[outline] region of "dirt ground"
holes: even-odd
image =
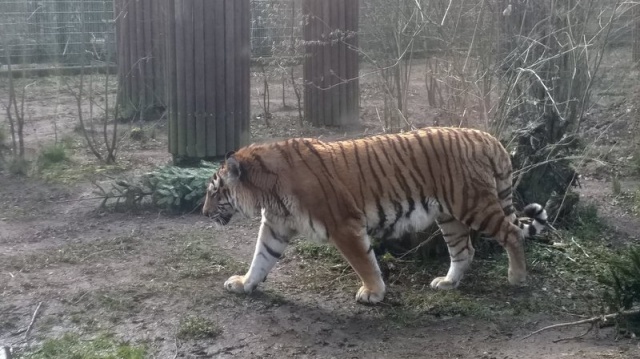
[[[515,289],[506,284],[506,272],[493,264],[504,263],[504,257],[481,257],[474,262],[474,270],[455,293],[436,293],[427,286],[431,278],[447,270],[447,257],[436,261],[416,276],[403,276],[406,266],[390,274],[388,298],[382,306],[356,305],[354,295],[359,285],[353,272],[342,263],[313,257],[298,248],[291,248],[256,293],[249,296],[227,294],[221,286],[225,279],[246,270],[251,259],[259,223],[258,219],[236,219],[226,228],[214,228],[206,218],[197,214],[174,215],[149,208],[120,212],[100,210],[90,181],[138,174],[150,168],[171,162],[166,150],[166,124],[161,120],[145,125],[147,141],[124,141],[119,167],[101,167],[91,159],[74,129],[76,118],[73,98],[59,87],[55,79],[44,78],[31,87],[26,107],[30,112],[26,141],[29,153],[35,155],[48,141],[70,135],[74,154],[68,169],[47,180],[36,173],[24,178],[0,171],[0,344],[21,350],[72,331],[86,337],[107,332],[124,341],[145,346],[153,358],[287,358],[550,358],[640,358],[640,345],[637,339],[617,337],[612,327],[595,330],[580,338],[562,340],[583,334],[589,326],[561,328],[522,339],[531,332],[549,324],[582,319],[590,311],[564,291],[563,281],[549,282],[533,264],[529,286]],[[611,175],[620,174],[625,194],[638,189],[638,177],[625,167],[625,160],[637,147],[638,136],[633,132],[639,122],[638,89],[627,81],[628,89],[601,95],[589,118],[595,126],[615,117],[606,141],[593,146],[593,161],[581,162],[583,199],[597,205],[602,215],[624,242],[640,241],[640,218],[611,193]],[[366,78],[362,80],[364,129],[345,133],[334,129],[299,128],[295,110],[280,110],[281,99],[272,99],[275,116],[269,128],[257,118],[251,123],[255,141],[303,135],[328,138],[340,138],[381,131],[374,111],[376,82]],[[424,94],[420,72],[412,82],[412,119],[417,126],[432,125],[441,117],[419,100]],[[186,322],[195,318],[216,327],[202,338],[181,333]],[[620,67],[604,67],[605,76],[614,82]],[[5,89],[0,89],[0,98],[5,98]],[[261,111],[254,103],[254,114]]]

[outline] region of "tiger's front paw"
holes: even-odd
[[[511,285],[517,286],[521,286],[526,284],[526,278],[527,276],[526,271],[518,271],[510,269],[509,268],[508,275],[508,280]]]
[[[437,277],[431,282],[430,286],[434,289],[445,290],[449,290],[454,289],[459,285],[459,281],[455,282],[449,280],[445,277]]]
[[[235,293],[248,293],[245,289],[244,280],[244,276],[235,275],[231,277],[224,283],[224,287],[227,291]]]
[[[375,304],[381,302],[384,298],[384,290],[378,292],[368,289],[363,285],[359,290],[356,295],[356,301],[360,303],[369,304]]]

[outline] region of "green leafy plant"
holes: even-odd
[[[201,205],[206,192],[206,184],[210,177],[217,170],[218,165],[202,161],[199,167],[189,168],[174,166],[168,166],[160,167],[132,181],[119,180],[112,184],[111,188],[108,190],[96,183],[96,193],[103,198],[102,207],[111,201],[115,201],[116,205],[123,204],[128,207],[138,205],[147,199],[154,205],[172,211],[191,211]]]
[[[200,167],[194,168],[185,168],[173,166],[162,167],[154,171],[143,176],[142,180],[144,185],[150,189],[153,193],[153,201],[155,205],[171,209],[192,209],[201,204],[206,192],[206,185],[213,172],[217,170],[218,166],[206,162],[202,162]]]

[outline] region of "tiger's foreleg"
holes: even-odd
[[[447,215],[442,215],[437,222],[442,232],[449,251],[451,263],[446,277],[437,277],[431,283],[431,287],[435,289],[452,289],[457,287],[465,272],[469,267],[473,258],[475,251],[472,245],[469,235],[469,228],[464,224],[452,217]]]
[[[240,293],[251,293],[259,284],[265,280],[267,275],[281,256],[288,244],[291,235],[291,231],[283,228],[275,223],[269,221],[263,212],[261,225],[251,265],[248,271],[244,276],[236,275],[229,278],[224,284],[225,289],[231,292]]]
[[[358,229],[346,227],[337,234],[331,236],[331,240],[351,266],[360,278],[363,284],[356,294],[356,300],[361,303],[374,304],[380,302],[384,299],[385,291],[385,285],[373,250],[369,238],[364,232],[364,228]]]

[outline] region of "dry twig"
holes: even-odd
[[[26,340],[33,326],[39,310],[42,304],[42,302],[39,302],[34,312],[30,323],[25,332],[25,338]]]
[[[522,338],[522,340],[526,339],[532,336],[548,330],[572,326],[576,326],[584,324],[591,324],[593,328],[593,326],[600,323],[604,323],[608,321],[622,317],[624,317],[636,315],[640,315],[640,308],[604,315],[592,317],[590,318],[577,321],[556,324],[547,326],[530,333]],[[579,337],[586,335],[592,328],[591,329]]]

